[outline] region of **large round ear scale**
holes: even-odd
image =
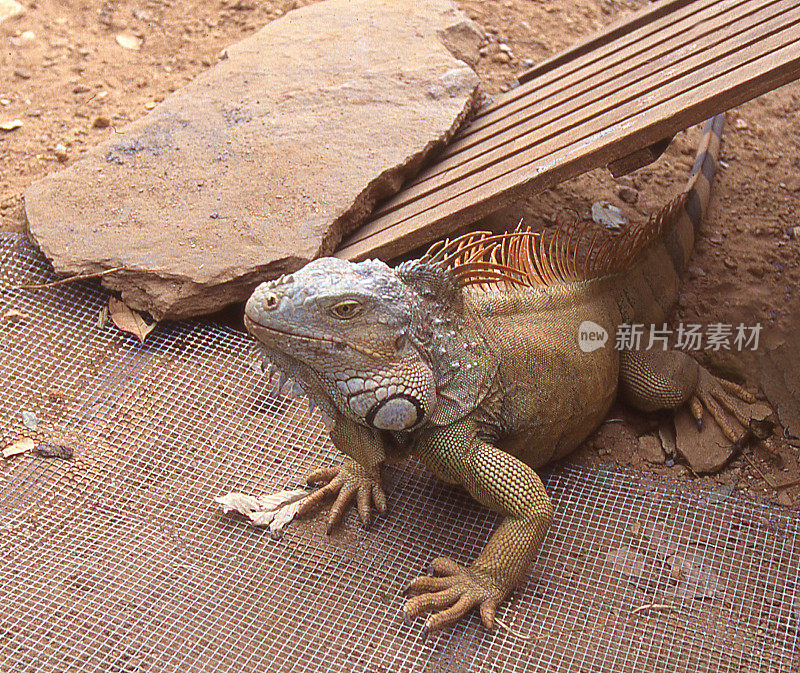
[[[365,420],[370,426],[380,430],[399,431],[408,430],[414,427],[424,416],[424,409],[419,399],[404,393],[398,393],[374,405],[368,413]]]

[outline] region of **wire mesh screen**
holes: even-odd
[[[364,532],[351,514],[341,531],[327,538],[321,518],[294,523],[279,541],[237,518],[222,515],[212,497],[234,490],[258,495],[298,484],[308,469],[341,460],[328,442],[321,422],[296,401],[276,395],[259,369],[257,349],[246,335],[224,327],[189,323],[161,326],[143,344],[96,319],[107,297],[92,285],[70,284],[37,291],[18,287],[53,279],[48,265],[21,236],[0,236],[0,425],[4,447],[25,436],[71,448],[72,459],[17,455],[0,464],[0,671],[256,671],[656,671],[797,671],[800,664],[800,553],[798,516],[717,491],[623,470],[559,467],[544,477],[556,507],[556,522],[527,580],[498,614],[516,632],[483,630],[476,615],[424,643],[419,638],[422,622],[407,627],[401,619],[402,589],[442,553],[466,563],[477,555],[498,520],[459,491],[435,482],[413,461],[388,473],[391,514]]]

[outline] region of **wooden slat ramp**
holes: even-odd
[[[715,114],[731,108],[800,77],[800,0],[661,0],[634,17],[588,39],[521,75],[519,85],[479,111],[434,163],[395,196],[378,208],[370,221],[342,243],[336,255],[345,259],[392,258],[428,243],[509,204],[513,200],[535,193],[589,170],[623,159]]]

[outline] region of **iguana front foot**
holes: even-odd
[[[725,435],[731,442],[739,444],[744,440],[748,433],[750,419],[737,407],[733,400],[737,399],[751,404],[756,402],[756,398],[742,387],[736,384],[717,377],[704,368],[700,366],[697,384],[694,394],[689,401],[689,408],[698,425],[699,429],[702,425],[704,409],[706,409]],[[730,421],[725,412],[729,413],[743,426],[742,430],[737,429]]]
[[[340,466],[317,469],[306,476],[306,481],[309,485],[321,483],[326,484],[314,492],[304,500],[298,511],[298,516],[302,516],[321,506],[323,502],[331,496],[336,496],[328,516],[327,529],[328,535],[342,519],[351,503],[355,499],[360,520],[366,528],[371,522],[371,509],[373,505],[380,515],[386,512],[387,499],[382,487],[379,466],[368,470],[352,459],[346,458]]]
[[[416,595],[405,603],[403,610],[407,621],[426,612],[434,613],[427,618],[423,633],[423,640],[429,634],[443,629],[457,621],[476,606],[480,606],[481,619],[485,627],[493,628],[496,608],[508,592],[501,589],[488,573],[472,566],[464,567],[449,558],[441,557],[431,562],[431,570],[437,576],[421,576],[410,584],[406,592]]]

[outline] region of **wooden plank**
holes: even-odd
[[[492,181],[505,181],[507,176],[538,161],[537,173],[547,168],[553,160],[550,155],[566,145],[577,143],[585,144],[598,135],[607,134],[617,126],[630,126],[630,117],[658,104],[668,104],[677,96],[692,91],[696,84],[709,82],[719,89],[718,77],[765,53],[783,46],[787,42],[797,42],[800,36],[795,26],[788,26],[777,35],[753,41],[741,48],[735,48],[728,52],[723,59],[709,62],[704,68],[690,70],[682,79],[671,81],[648,94],[649,101],[634,97],[626,106],[578,110],[568,118],[554,118],[542,134],[545,140],[531,147],[522,147],[520,152],[508,158],[486,166],[473,180],[462,180],[451,183],[421,197],[406,207],[378,219],[386,226],[398,223],[412,216]],[[354,235],[353,239],[357,239],[375,226],[371,223]],[[800,20],[800,7],[793,12],[795,21]],[[558,133],[565,127],[572,132]]]
[[[627,45],[610,45],[611,51],[602,58],[593,60],[579,68],[563,72],[560,79],[553,81],[536,81],[529,92],[493,113],[481,116],[472,121],[444,151],[443,156],[455,154],[522,122],[542,104],[552,105],[554,100],[563,100],[583,88],[598,86],[642,68],[667,55],[676,61],[703,50],[725,37],[713,33],[746,20],[765,8],[771,7],[777,0],[717,0],[707,11],[688,18],[686,22],[668,25],[656,34],[648,35],[646,40]]]
[[[653,7],[647,7],[637,12],[631,17],[623,18],[607,27],[603,32],[589,36],[563,51],[533,66],[518,76],[518,81],[522,84],[534,79],[538,79],[567,63],[589,54],[595,54],[606,45],[631,35],[643,28],[647,29],[659,24],[662,19],[669,21],[686,15],[680,11],[686,9],[689,5],[689,12],[699,4],[694,0],[673,0],[669,2],[661,3]]]
[[[551,94],[545,86],[540,94],[545,107],[534,107],[524,115],[517,115],[494,125],[498,132],[486,136],[479,145],[466,145],[464,151],[454,155],[446,155],[412,182],[402,193],[379,209],[376,214],[381,215],[403,206],[423,194],[442,187],[509,155],[519,147],[518,139],[528,146],[541,141],[541,129],[555,118],[563,119],[579,109],[585,108],[601,100],[608,100],[608,106],[619,106],[632,99],[648,94],[647,81],[651,87],[658,84],[662,76],[678,77],[696,67],[700,67],[712,61],[722,53],[736,48],[733,41],[755,35],[760,30],[768,31],[772,27],[783,25],[786,19],[784,13],[797,5],[796,0],[766,0],[768,4],[752,15],[742,16],[720,28],[713,23],[701,33],[686,31],[686,42],[674,45],[672,40],[665,42],[665,50],[657,59],[639,62],[633,67],[604,69],[582,83],[580,89],[564,88],[560,94]],[[688,44],[699,47],[693,52],[683,53],[679,48]],[[454,140],[455,145],[472,140],[474,136]],[[714,36],[701,44],[698,40],[709,35]]]
[[[495,149],[469,157],[458,163],[452,158],[439,162],[437,166],[444,165],[448,170],[439,174],[434,166],[432,178],[413,183],[376,212],[380,218],[398,210],[419,209],[432,195],[437,200],[449,197],[455,184],[462,191],[470,188],[469,176],[479,176],[484,179],[506,169],[512,170],[520,163],[526,163],[542,157],[532,157],[527,154],[558,138],[561,144],[565,133],[588,123],[587,128],[579,130],[587,136],[599,131],[592,122],[602,115],[618,113],[619,119],[630,106],[640,106],[647,98],[670,96],[681,90],[681,81],[690,85],[701,76],[716,77],[720,58],[733,67],[743,59],[743,50],[750,48],[747,54],[758,55],[774,34],[790,40],[788,32],[794,30],[800,35],[800,7],[795,0],[784,0],[769,7],[771,17],[766,21],[752,25],[748,21],[746,30],[738,30],[716,50],[707,50],[683,59],[676,65],[672,59],[647,66],[648,75],[640,79],[632,74],[573,97],[520,126],[521,131],[499,136]]]
[[[607,167],[614,177],[618,178],[633,172],[657,160],[666,150],[672,141],[674,136],[662,139],[662,140],[609,163]]]
[[[693,0],[692,2],[661,18],[627,33],[623,33],[614,41],[602,41],[594,51],[576,54],[574,58],[562,59],[558,56],[554,57],[560,63],[537,77],[528,79],[516,88],[502,95],[482,108],[476,113],[474,121],[478,129],[502,116],[509,107],[518,106],[519,100],[542,86],[567,79],[576,72],[582,69],[596,70],[600,68],[599,61],[612,57],[617,53],[640,44],[656,40],[659,34],[665,31],[674,35],[689,25],[700,23],[709,16],[742,4],[740,0]],[[745,4],[750,0],[744,0]]]
[[[474,120],[476,129],[487,123],[491,123],[503,113],[502,109],[514,105],[524,96],[544,85],[564,80],[580,69],[598,70],[601,66],[598,62],[637,45],[658,40],[661,33],[675,34],[718,14],[751,3],[751,0],[695,0],[664,17],[626,33],[622,33],[616,40],[601,43],[595,51],[579,54],[549,70],[533,83],[531,78],[478,111]]]
[[[469,190],[449,197],[444,196],[434,205],[396,223],[380,218],[370,223],[344,244],[336,253],[339,258],[362,259],[373,256],[392,257],[409,251],[489,213],[521,196],[545,189],[596,166],[604,165],[633,151],[715,114],[740,104],[800,77],[800,35],[795,27],[790,27],[793,38],[782,43],[774,37],[761,44],[752,45],[737,59],[735,54],[719,65],[718,75],[703,80],[693,87],[660,100],[657,105],[634,106],[624,119],[604,117],[600,122],[606,125],[593,135],[564,139],[548,148],[549,153],[524,163]]]

